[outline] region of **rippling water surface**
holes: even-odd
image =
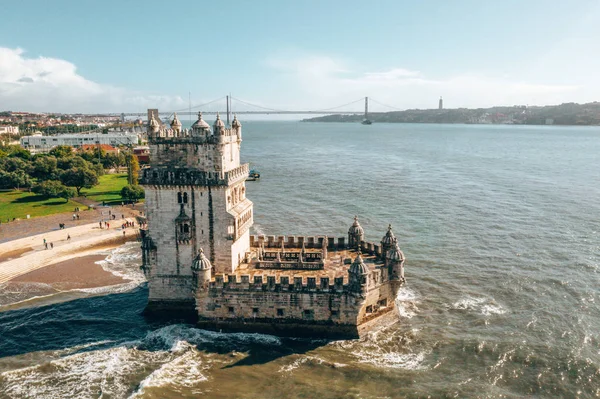
[[[399,322],[360,341],[318,341],[286,339],[256,334],[225,334],[203,331],[184,324],[167,325],[151,324],[140,316],[148,294],[137,268],[141,260],[135,243],[114,251],[103,266],[108,270],[135,278],[133,283],[89,292],[70,293],[65,303],[44,296],[0,313],[0,398],[179,398],[183,397],[246,398],[323,398],[470,397],[493,398],[545,397],[586,398],[600,397],[599,217],[600,213],[600,128],[505,126],[308,124],[293,122],[249,122],[244,125],[243,158],[262,173],[261,181],[247,183],[248,196],[255,202],[255,232],[270,234],[323,234],[343,236],[357,213],[369,240],[380,240],[391,222],[407,259],[406,272],[408,283],[398,294]],[[23,299],[16,294],[13,303]]]

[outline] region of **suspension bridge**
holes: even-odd
[[[159,115],[169,117],[176,113],[180,116],[195,116],[200,110],[204,114],[210,115],[220,113],[224,115],[228,115],[233,112],[235,103],[235,113],[239,115],[326,115],[334,114],[357,115],[364,114],[366,119],[369,112],[369,103],[377,104],[379,108],[383,107],[383,111],[378,112],[395,111],[401,111],[402,109],[380,102],[372,98],[364,97],[338,106],[322,109],[298,109],[294,110],[273,108],[256,104],[230,96],[225,96],[202,104],[190,105],[186,108],[169,111],[159,111]],[[142,112],[124,113],[119,114],[115,113],[101,114],[104,116],[120,116],[124,119],[127,117],[146,117],[146,111]],[[225,101],[225,109],[218,109],[224,105],[220,103]],[[364,101],[364,109],[362,106]]]

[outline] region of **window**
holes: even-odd
[[[373,307],[374,306],[370,305],[368,307],[367,305],[366,312],[367,313],[373,313]]]
[[[253,317],[257,317],[259,312],[259,308],[253,308],[252,313],[253,311]]]
[[[313,320],[314,316],[314,310],[310,309],[305,309],[303,312],[303,318],[307,320]]]
[[[234,307],[228,307],[228,310],[230,314],[233,314],[234,312]]]
[[[188,203],[188,195],[186,191],[184,194],[183,192],[183,203]]]
[[[278,309],[277,310],[277,316],[280,317],[284,316],[284,309],[280,309],[282,308]]]
[[[338,315],[339,317],[339,311],[337,310],[332,310],[331,312],[331,316],[337,317]]]
[[[179,192],[177,194],[177,200],[180,205],[182,202],[182,194],[183,193]]]
[[[188,224],[184,224],[183,227],[183,233],[189,233],[189,226]]]
[[[386,307],[387,305],[387,298],[385,298],[378,301],[378,306],[381,307]]]

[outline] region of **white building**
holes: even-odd
[[[139,135],[131,133],[122,133],[110,132],[106,134],[99,133],[87,134],[65,134],[53,136],[25,136],[20,139],[21,146],[27,149],[41,152],[49,150],[56,146],[63,145],[71,146],[77,148],[87,144],[106,144],[115,147],[122,145],[129,146],[133,146],[138,145]]]
[[[19,127],[17,126],[0,126],[0,135],[3,134],[18,134],[19,132]]]

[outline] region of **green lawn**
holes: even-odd
[[[25,219],[27,214],[31,217],[43,216],[57,213],[68,212],[73,212],[74,208],[78,206],[82,209],[88,209],[81,204],[72,200],[65,202],[64,199],[56,198],[46,199],[33,193],[18,191],[5,191],[0,193],[0,219],[3,223],[7,219],[18,218]],[[122,200],[120,194],[122,187],[127,185],[127,174],[112,174],[110,175],[104,175],[99,177],[99,184],[91,189],[82,189],[81,194],[94,201],[101,204],[103,200],[107,204],[120,204]]]
[[[0,192],[0,220],[5,223],[7,218],[11,219],[16,218],[24,219],[29,215],[32,217],[43,216],[57,213],[68,212],[73,212],[74,208],[81,205],[73,201],[65,202],[65,200],[60,198],[54,198],[46,199],[34,193],[15,191]]]
[[[81,194],[94,201],[101,204],[103,201],[107,204],[120,204],[122,200],[120,193],[122,188],[127,185],[127,174],[108,174],[99,177],[99,184],[91,189],[82,189]]]

